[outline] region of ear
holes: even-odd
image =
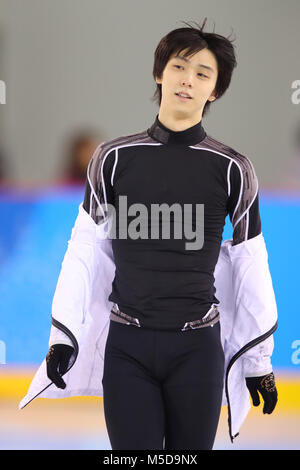
[[[157,77],[156,76],[155,80],[157,84],[162,84],[162,79]]]
[[[208,101],[212,102],[217,98],[213,95],[211,95],[208,99]]]

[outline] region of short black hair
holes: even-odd
[[[195,22],[195,27],[188,23],[182,22],[189,27],[180,28],[173,30],[161,39],[154,53],[153,78],[161,78],[164,69],[171,56],[178,54],[185,50],[184,56],[187,57],[192,55],[205,48],[211,51],[214,55],[218,64],[218,76],[215,88],[216,95],[216,99],[220,98],[225,92],[230,84],[233,71],[237,64],[235,51],[233,41],[219,34],[204,32],[204,28],[207,18],[205,18],[201,26]],[[161,89],[161,84],[156,84],[156,90],[151,100],[160,105],[162,96]],[[203,110],[203,116],[208,112],[211,102],[207,101]]]

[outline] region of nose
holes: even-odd
[[[192,85],[192,81],[190,77],[186,77],[181,80],[181,85],[185,87],[191,87]]]
[[[190,87],[192,86],[192,82],[193,72],[190,70],[185,70],[181,77],[181,85],[184,87]]]

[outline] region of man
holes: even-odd
[[[172,31],[162,39],[156,49],[153,73],[157,86],[156,94],[160,107],[154,122],[147,130],[100,144],[89,163],[84,201],[72,234],[53,302],[52,327],[47,358],[47,375],[57,387],[75,390],[74,394],[82,394],[84,366],[77,365],[77,375],[66,384],[60,376],[76,366],[81,348],[81,357],[101,357],[99,338],[105,329],[89,312],[100,289],[109,299],[99,299],[98,318],[109,307],[111,311],[106,343],[102,382],[106,423],[112,449],[212,449],[225,393],[228,405],[230,436],[233,440],[248,410],[245,395],[247,385],[255,407],[259,404],[258,390],[264,398],[264,413],[271,413],[278,400],[270,358],[273,348],[273,333],[277,326],[277,312],[260,222],[257,177],[249,159],[206,134],[201,121],[212,102],[220,98],[228,88],[236,62],[233,46],[228,39],[213,33],[203,33],[204,24],[200,28],[190,26]],[[152,216],[153,205],[181,209],[173,212],[174,233],[161,234],[170,220],[170,211]],[[233,238],[221,246],[223,227],[228,213],[233,226]],[[100,233],[109,221],[111,245],[102,243]],[[199,245],[186,242],[191,232],[196,236],[203,235]],[[141,217],[135,218],[137,206]]]

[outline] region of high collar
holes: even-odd
[[[202,120],[195,125],[182,131],[174,131],[169,129],[162,124],[159,120],[156,114],[156,119],[152,125],[147,131],[148,135],[154,139],[164,144],[173,144],[190,145],[194,145],[200,142],[205,138],[206,134],[205,130],[202,126]]]

